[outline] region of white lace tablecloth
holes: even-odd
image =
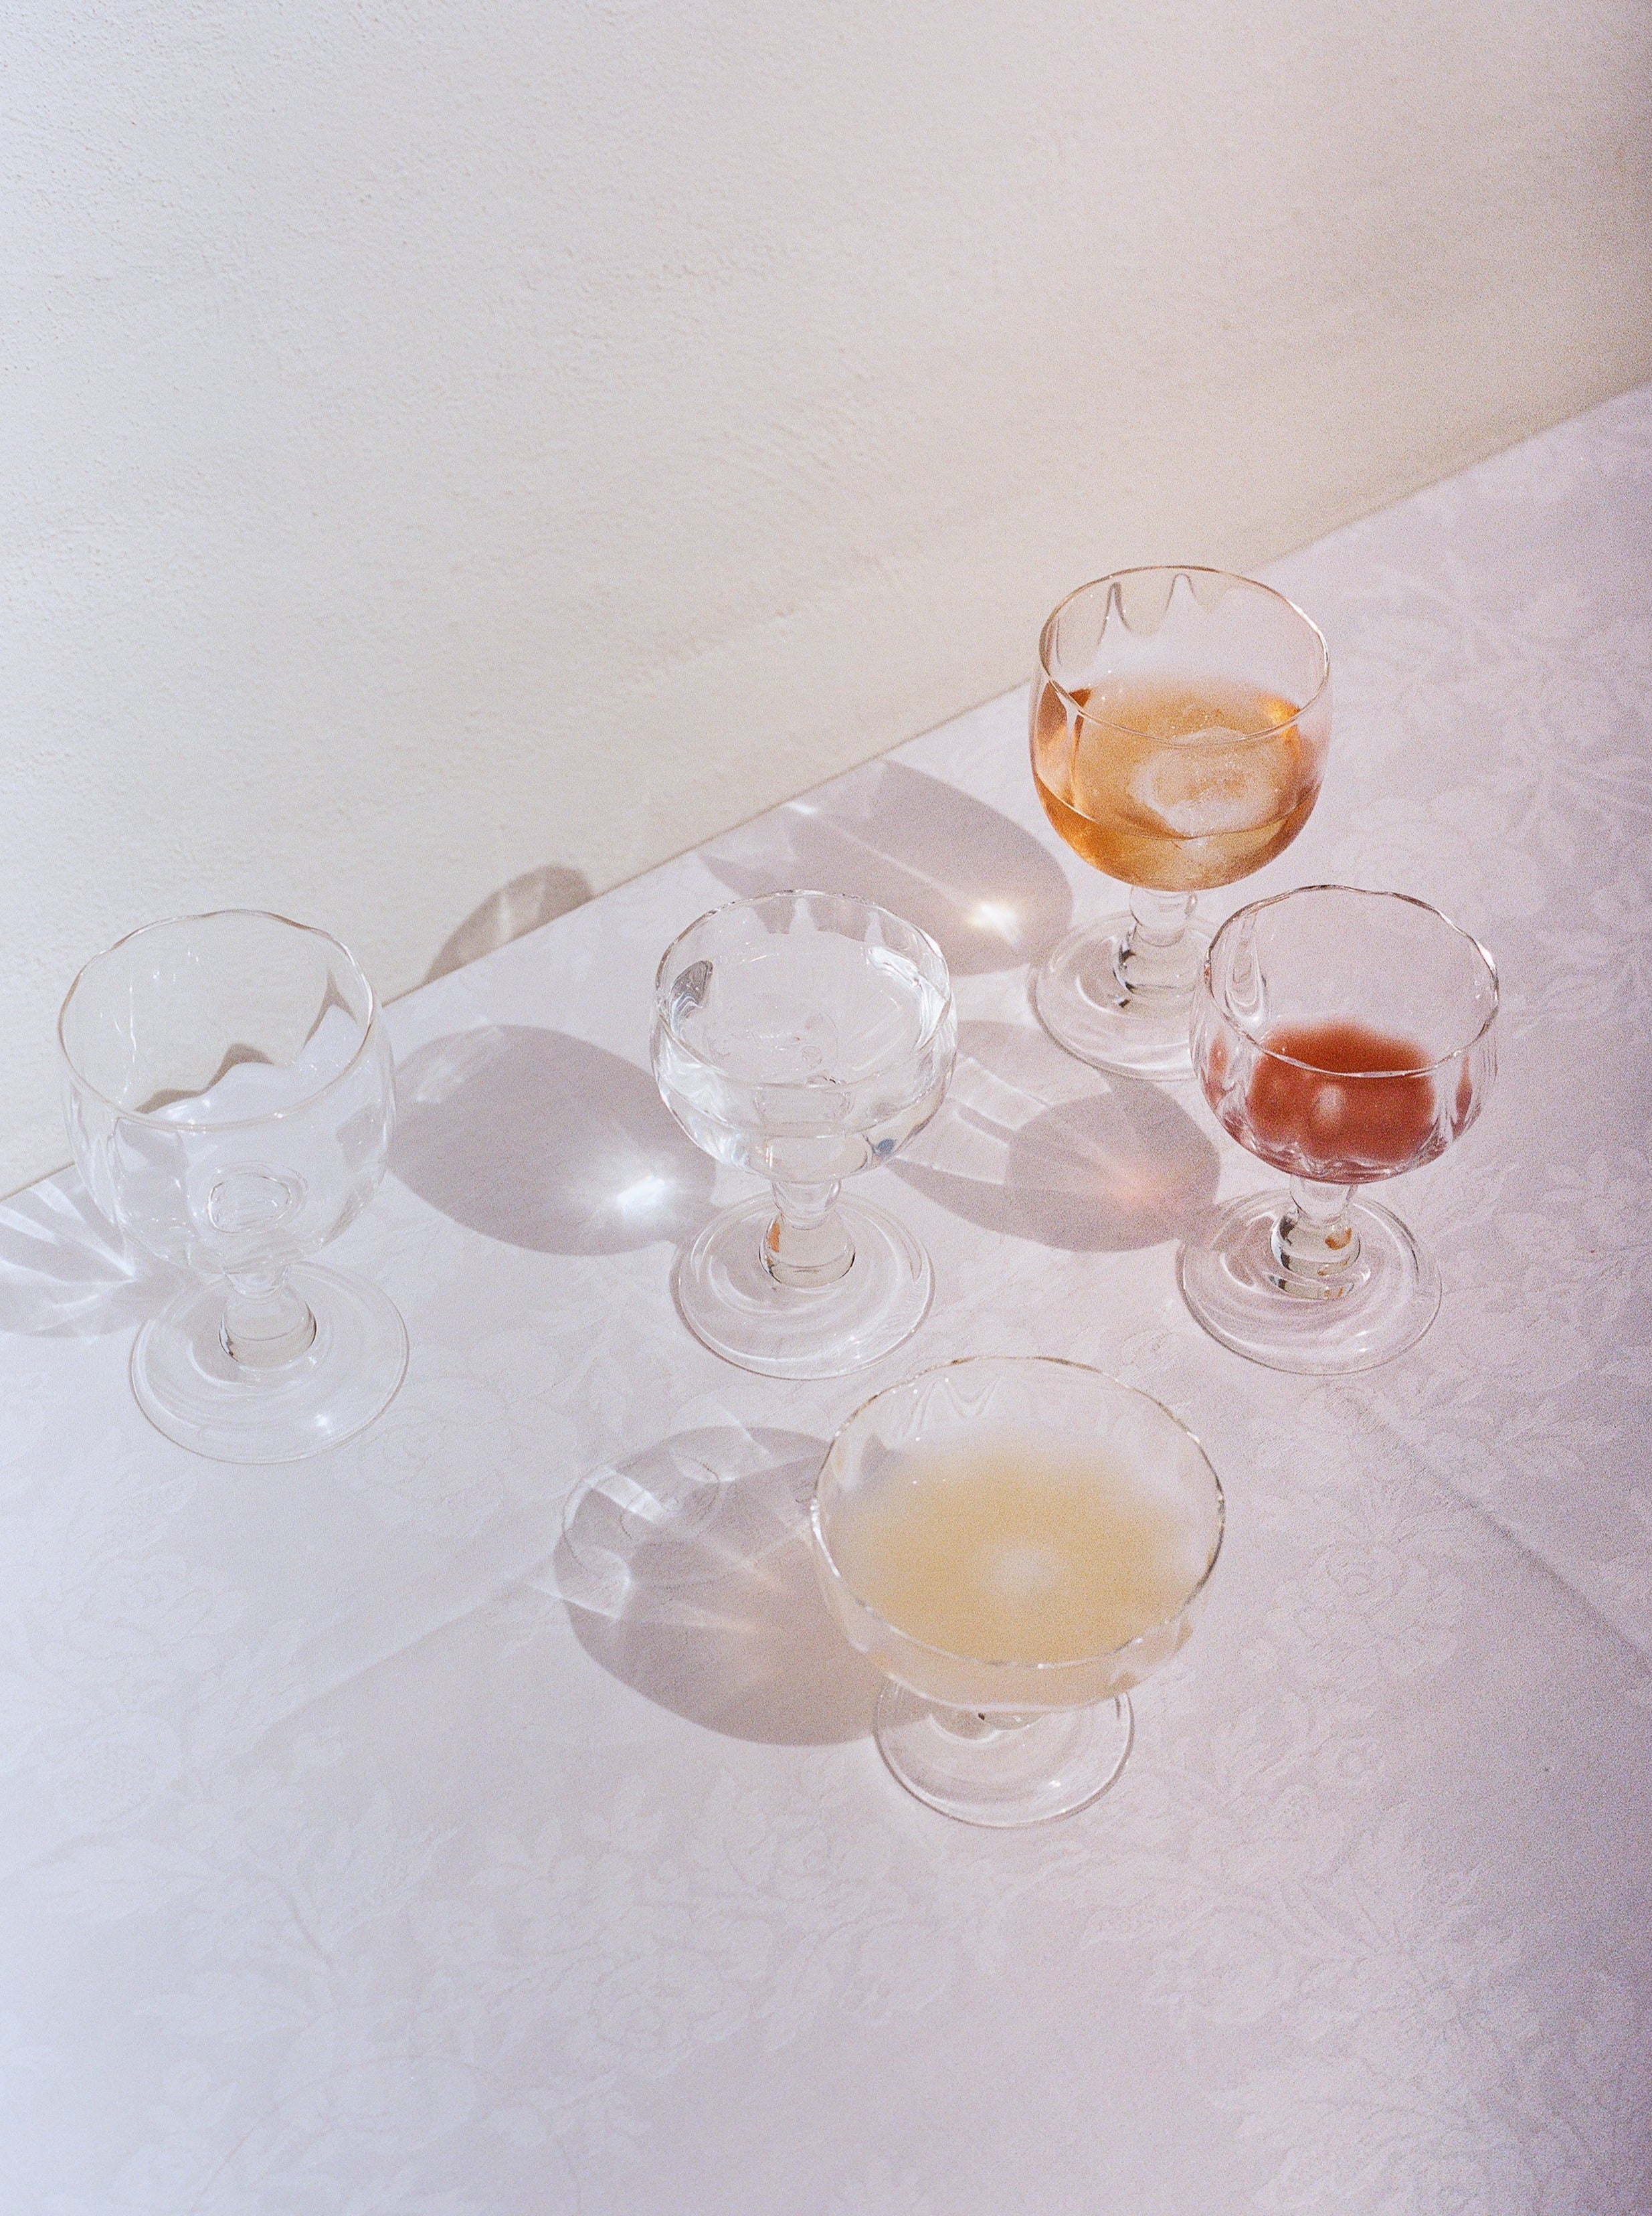
[[[1108,1084],[1051,1047],[1028,1018],[1026,958],[1115,896],[1053,840],[1031,791],[1020,694],[999,701],[413,995],[391,1011],[404,1112],[394,1177],[334,1254],[398,1301],[413,1340],[406,1386],[370,1433],[327,1458],[263,1472],[197,1461],[147,1428],[126,1383],[132,1330],[168,1290],[121,1253],[66,1177],[0,1210],[0,2208],[6,2216],[782,2216],[1644,2215],[1652,2207],[1652,388],[1334,535],[1270,573],[1327,631],[1337,692],[1331,775],[1298,845],[1226,902],[1321,877],[1396,887],[1439,903],[1493,945],[1506,982],[1502,1075],[1480,1126],[1394,1199],[1437,1244],[1447,1286],[1439,1324],[1413,1354],[1352,1384],[1292,1380],[1245,1365],[1192,1325],[1173,1278],[1177,1230],[1212,1197],[1263,1181],[1189,1093]],[[687,1437],[712,1462],[798,1474],[871,1387],[950,1356],[1034,1349],[1094,1362],[1167,1399],[1202,1435],[1229,1487],[1230,1540],[1193,1642],[1137,1699],[1137,1751],[1112,1794],[1050,1830],[995,1836],[931,1815],[894,1786],[867,1735],[875,1683],[828,1626],[795,1542],[740,1574],[618,1597],[558,1582],[562,1503],[589,1468]],[[928,1242],[939,1290],[919,1337],[868,1376],[794,1388],[720,1365],[676,1321],[668,1283],[676,1247],[739,1190],[675,1133],[645,1072],[649,984],[664,942],[729,893],[799,883],[869,893],[935,931],[955,967],[964,1041],[950,1105],[903,1161],[865,1181]]]

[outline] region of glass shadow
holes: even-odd
[[[977,1020],[960,1025],[958,1056],[946,1099],[935,1118],[890,1166],[894,1174],[949,1211],[985,1228],[1072,1253],[1124,1252],[1183,1238],[1214,1201],[1219,1172],[1217,1148],[1167,1091],[1139,1080],[1108,1079],[1076,1063],[1041,1031],[1008,1023]]]
[[[575,1496],[552,1567],[578,1643],[609,1673],[658,1705],[725,1736],[771,1744],[834,1744],[867,1734],[882,1680],[842,1638],[820,1595],[804,1534],[807,1504],[829,1443],[777,1428],[731,1425],[683,1431],[601,1471]]]
[[[593,896],[593,888],[582,871],[560,865],[545,865],[519,875],[491,894],[457,926],[435,957],[423,982],[428,984],[495,951],[583,904]]]
[[[742,897],[783,889],[819,889],[877,903],[927,931],[938,943],[954,976],[1003,970],[1037,960],[1066,931],[1071,914],[1071,889],[1059,865],[1037,838],[999,811],[951,785],[903,764],[875,760],[703,847],[700,857],[718,878]]]
[[[664,1109],[650,1075],[598,1046],[560,1032],[529,1026],[494,1025],[431,1042],[398,1068],[398,1123],[390,1168],[410,1189],[452,1219],[504,1243],[542,1253],[585,1256],[631,1251],[659,1240],[690,1241],[707,1219],[716,1166],[689,1142]]]
[[[159,1311],[188,1280],[128,1243],[96,1209],[75,1171],[70,1170],[0,1203],[0,1333],[40,1337],[100,1337],[143,1323]]]

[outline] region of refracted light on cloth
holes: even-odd
[[[672,1181],[658,1173],[650,1173],[638,1179],[615,1196],[613,1204],[621,1215],[631,1217],[660,1208],[670,1201],[673,1191]]]
[[[1020,912],[1014,904],[1006,902],[986,901],[975,903],[969,912],[969,920],[973,926],[994,933],[1007,942],[1014,939],[1020,921]]]

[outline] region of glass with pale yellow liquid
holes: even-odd
[[[996,1827],[1028,1824],[1066,1814],[1091,1802],[1118,1776],[1131,1743],[1131,1690],[1182,1646],[1220,1549],[1224,1513],[1221,1485],[1198,1442],[1161,1404],[1082,1365],[1043,1357],[977,1357],[932,1370],[876,1395],[838,1433],[818,1479],[811,1520],[821,1587],[844,1633],[889,1679],[878,1703],[877,1742],[894,1776],[925,1803],[965,1820]]]
[[[1081,1061],[1127,1075],[1188,1077],[1191,995],[1209,940],[1192,919],[1198,894],[1251,875],[1288,846],[1311,814],[1323,777],[1330,730],[1329,662],[1321,633],[1300,611],[1271,588],[1224,571],[1184,566],[1127,569],[1081,588],[1060,604],[1044,627],[1030,711],[1034,784],[1049,819],[1063,840],[1093,866],[1130,888],[1130,911],[1076,929],[1051,953],[1033,980],[1033,1002],[1047,1031]]]

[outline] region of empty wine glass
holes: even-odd
[[[966,1821],[1000,1828],[1047,1820],[1087,1806],[1117,1778],[1134,1731],[1128,1692],[1183,1646],[1221,1548],[1224,1518],[1223,1488],[1198,1441],[1157,1401],[1082,1365],[1045,1357],[976,1357],[937,1368],[875,1395],[842,1425],[819,1474],[811,1516],[817,1572],[825,1599],[848,1640],[886,1675],[875,1721],[878,1745],[896,1778],[926,1804]]]
[[[678,1265],[675,1295],[685,1321],[706,1346],[737,1365],[777,1377],[836,1376],[885,1354],[918,1327],[929,1304],[933,1273],[922,1246],[897,1219],[864,1202],[839,1198],[841,1180],[889,1159],[940,1107],[956,1050],[956,1018],[945,959],[928,935],[878,907],[828,893],[790,890],[727,904],[697,920],[667,950],[656,976],[652,1062],[663,1101],[694,1143],[718,1160],[766,1176],[774,1191],[715,1217]]]
[[[1035,785],[1053,828],[1088,864],[1131,887],[1130,911],[1076,929],[1051,952],[1032,981],[1037,1014],[1055,1039],[1083,1062],[1123,1074],[1170,1079],[1187,1076],[1190,1000],[1208,939],[1191,920],[1199,889],[1223,885],[1259,870],[1295,839],[1313,809],[1323,776],[1330,733],[1329,662],[1322,636],[1305,615],[1272,588],[1225,571],[1182,565],[1126,569],[1082,587],[1061,602],[1044,626],[1031,699],[1031,748]]]
[[[1248,1195],[1222,1211],[1205,1237],[1183,1247],[1180,1265],[1183,1293],[1195,1317],[1218,1341],[1277,1370],[1328,1375],[1359,1371],[1391,1358],[1421,1338],[1439,1306],[1439,1276],[1429,1252],[1394,1215],[1353,1191],[1432,1161],[1476,1118],[1495,1074],[1498,979],[1490,955],[1470,936],[1425,903],[1402,895],[1326,885],[1304,888],[1238,910],[1217,932],[1200,976],[1193,1027],[1193,1060],[1207,1099],[1224,1128],[1253,1154],[1291,1176],[1290,1191]]]
[[[67,1125],[76,1164],[97,1207],[140,1246],[198,1279],[139,1331],[131,1362],[133,1388],[149,1420],[176,1442],[220,1461],[268,1462],[296,1458],[335,1444],[364,1427],[394,1395],[406,1366],[407,1335],[394,1305],[371,1284],[311,1265],[305,1259],[337,1235],[369,1201],[384,1173],[395,1112],[391,1056],[373,991],[352,956],[328,934],[268,914],[232,910],[156,924],[127,937],[79,972],[59,1021]]]

